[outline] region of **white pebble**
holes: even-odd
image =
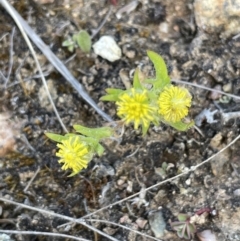
[[[188,187],[191,183],[191,179],[187,179],[185,182],[187,186],[188,184]]]
[[[118,45],[116,43],[114,39],[110,36],[103,36],[93,45],[94,53],[111,62],[113,62],[120,59],[122,55],[122,52]]]
[[[232,193],[236,196],[240,196],[240,189],[237,189]]]

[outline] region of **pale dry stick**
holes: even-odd
[[[87,227],[88,228],[114,241],[118,241],[118,240],[89,225],[85,223],[85,220],[78,220],[70,217],[52,212],[48,211],[43,209],[37,208],[23,204],[13,201],[0,197],[0,201],[1,201],[15,205],[19,207],[25,208],[27,209],[51,216],[57,217],[63,219],[70,220],[77,223]],[[127,230],[132,231],[138,234],[152,239],[153,240],[162,241],[158,239],[151,236],[132,229],[124,226],[120,224],[115,223],[110,221],[93,219],[88,219],[90,220],[86,220],[87,221],[98,222],[110,224],[120,227]],[[13,231],[13,233],[20,232],[22,232],[17,234],[24,234],[23,232],[33,232],[36,234],[42,235],[41,232],[29,231],[20,231],[6,230],[6,233]],[[85,241],[87,239],[80,239]],[[48,234],[52,234],[50,233],[46,233],[46,235]],[[0,234],[2,231],[3,230],[0,230]]]
[[[113,241],[118,241],[118,240],[101,231],[94,227],[86,223],[85,220],[81,219],[82,220],[78,219],[72,218],[71,217],[59,214],[46,210],[34,207],[20,203],[11,200],[5,199],[7,198],[0,197],[0,201],[15,205],[16,206],[23,208],[41,213],[41,214],[45,214],[49,216],[58,217],[58,218],[67,220],[71,222],[80,224],[95,232],[96,232],[101,235]]]
[[[47,236],[56,237],[67,238],[80,241],[92,241],[87,239],[77,237],[75,236],[63,234],[57,233],[44,232],[32,231],[26,231],[10,230],[0,230],[0,233],[14,234],[27,235],[38,235]]]
[[[195,125],[192,127],[203,137],[205,137],[201,130]]]
[[[19,65],[16,70],[16,75],[18,75],[27,58],[29,56],[29,52],[28,51],[24,58]]]
[[[148,191],[159,186],[168,182],[170,182],[183,176],[184,176],[200,167],[211,160],[224,151],[232,145],[238,140],[240,139],[240,135],[239,134],[236,138],[223,148],[215,154],[210,157],[204,161],[199,164],[195,166],[193,166],[188,170],[173,177],[165,180],[149,187],[144,190],[147,191]],[[85,219],[102,211],[106,209],[112,208],[114,206],[128,200],[133,198],[141,193],[141,191],[134,194],[116,202],[112,204],[108,205],[82,217],[79,219]],[[56,227],[59,228],[71,224],[71,222],[69,222]]]
[[[17,68],[15,72],[16,77],[18,81],[14,83],[8,85],[7,88],[9,88],[17,84],[21,84],[22,86],[23,82],[21,78],[20,71],[26,60],[29,55],[29,52],[28,52]]]
[[[117,11],[116,16],[119,20],[121,18],[124,13],[130,14],[129,13],[135,10],[139,3],[139,1],[138,0],[134,0],[129,3],[125,5]]]
[[[234,40],[238,38],[239,36],[240,38],[240,33],[236,35],[231,38],[234,39]]]
[[[7,80],[7,79],[1,71],[0,70],[0,74],[4,81],[4,84]],[[3,34],[3,35],[0,39],[0,41],[5,37],[10,34],[8,33],[7,33]]]
[[[24,193],[26,193],[28,189],[36,177],[40,170],[40,167],[38,167],[38,168],[33,176],[30,180],[27,185],[24,189],[24,191],[23,189]]]
[[[27,138],[23,133],[21,136],[20,134],[21,139],[24,143],[25,144],[26,144],[29,149],[34,152],[36,152],[35,148],[30,144]]]
[[[99,108],[97,105],[84,89],[82,85],[76,80],[66,67],[50,49],[41,39],[32,29],[27,23],[19,14],[7,1],[8,0],[0,0],[0,3],[12,17],[15,21],[16,22],[20,23],[30,38],[43,53],[46,57],[51,63],[59,72],[72,86],[87,103],[100,115],[107,121],[109,122],[113,122],[112,118]]]
[[[1,70],[0,73],[0,74],[4,81],[5,83],[7,79],[2,72]]]
[[[112,11],[113,7],[112,5],[111,5],[107,14],[97,29],[92,30],[91,40],[92,39],[93,39],[102,28],[105,24]]]
[[[173,79],[170,81],[177,83],[185,84],[188,85],[199,88],[214,92],[222,94],[230,97],[236,99],[240,99],[240,97],[236,95],[227,93],[223,91],[217,90],[212,88],[206,87],[201,85],[188,82],[180,80]]]
[[[126,157],[126,158],[130,158],[134,156],[139,150],[141,146],[142,145],[139,145],[134,152],[127,156]]]
[[[42,78],[40,74],[36,74],[34,75],[33,75],[29,77],[24,78],[23,82],[28,81],[34,79]],[[50,75],[50,74],[54,69],[55,68],[51,65],[45,72],[43,72],[44,77],[46,77]],[[25,61],[28,56],[27,54],[24,59],[19,66],[16,71],[16,76],[18,76],[19,72]],[[69,59],[68,59],[63,63],[66,64],[73,59],[76,55],[75,53],[73,56],[69,57]],[[9,84],[8,87],[9,88],[20,83],[20,81],[16,82],[12,84]]]
[[[3,35],[0,39],[0,41],[6,36],[10,33],[7,33],[3,34]]]
[[[0,222],[1,224],[5,224],[8,223],[14,225],[16,225],[17,219],[2,219],[1,217]]]
[[[43,74],[45,77],[49,75],[54,71],[54,67],[52,65],[50,66],[49,66],[48,70],[44,71]],[[28,81],[32,79],[37,79],[41,77],[41,75],[37,74],[34,75],[23,79],[25,80],[23,81]],[[65,62],[64,60],[64,64],[66,64],[71,61],[71,60],[75,58],[76,54],[73,54],[73,55],[69,57]]]
[[[144,236],[144,237],[152,239],[152,240],[161,241],[160,239],[153,237],[147,234],[145,234],[139,231],[135,230],[132,229],[123,225],[109,221],[105,220],[93,219],[86,219],[86,221],[97,222],[102,223],[109,224],[122,228],[126,230],[131,231],[137,234]]]
[[[36,56],[36,54],[31,43],[24,30],[22,25],[19,20],[19,19],[15,14],[14,10],[9,4],[6,0],[1,0],[0,2],[5,8],[12,17],[14,20],[23,36],[23,37],[27,44],[32,54],[36,64],[39,72],[48,97],[51,104],[56,115],[58,120],[62,127],[65,132],[68,133],[68,131],[61,119],[61,118],[59,115],[55,105],[53,101],[50,93],[44,76],[43,75],[41,67],[39,62]]]
[[[12,32],[10,38],[10,43],[9,58],[9,63],[8,72],[5,84],[5,89],[7,86],[7,84],[10,78],[11,72],[12,72],[13,60],[13,39],[15,31],[15,27],[13,27]]]

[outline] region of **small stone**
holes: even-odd
[[[160,24],[159,27],[159,31],[164,33],[168,33],[169,31],[169,27],[168,23],[164,22]]]
[[[160,238],[164,236],[164,232],[166,227],[166,223],[163,217],[162,211],[160,210],[161,211],[157,211],[151,214],[150,214],[148,218],[151,229],[153,232],[156,238]]]
[[[240,32],[240,0],[231,1],[229,0],[195,0],[194,4],[194,8],[196,23],[199,28],[211,34],[215,33],[220,34],[220,37],[227,38],[231,36]]]
[[[107,227],[103,229],[104,232],[111,236],[115,234],[117,231],[118,230],[110,227]]]
[[[188,187],[191,183],[191,179],[187,179],[185,182],[187,186],[188,184]]]
[[[240,196],[240,189],[235,189],[237,190],[234,190],[233,194],[235,195],[233,196]]]
[[[223,138],[222,133],[219,133],[217,134],[212,138],[210,142],[210,146],[214,149],[219,149],[219,147],[221,144]]]
[[[118,186],[122,186],[125,182],[124,180],[120,179],[118,181],[117,179],[117,184]]]
[[[103,36],[93,45],[94,53],[111,62],[113,62],[120,59],[122,55],[122,52],[118,45],[116,43],[114,39],[110,36]]]
[[[126,182],[128,183],[127,189],[126,187],[127,192],[131,193],[133,188],[133,182],[131,181]]]
[[[204,230],[204,231],[197,233],[197,235],[200,240],[201,241],[217,241],[215,234],[210,230]]]
[[[217,156],[212,159],[211,164],[211,168],[214,175],[215,176],[219,177],[220,176],[221,176],[226,168],[224,168],[226,163],[229,162],[230,158],[230,154],[229,149],[227,149],[225,150],[217,155]]]
[[[44,85],[42,85],[39,90],[38,94],[39,102],[41,106],[41,107],[45,108],[49,111],[51,111],[53,108],[49,100],[47,92]],[[51,79],[47,81],[47,83],[48,89],[53,100],[53,101],[57,99],[58,96],[57,93],[56,87],[53,81]]]
[[[148,221],[145,219],[139,218],[136,220],[136,224],[137,224],[139,228],[144,229],[144,228],[146,225]]]
[[[233,238],[234,239],[229,239],[235,241],[240,240],[240,228],[239,224],[240,216],[240,209],[239,207],[235,207],[233,212],[223,210],[219,210],[218,215],[219,222],[216,223],[216,225],[221,231],[222,232],[228,237],[232,236]]]
[[[213,100],[218,100],[222,95],[222,94],[218,92],[212,91],[211,93],[210,91],[209,98]],[[221,87],[222,89],[221,85],[217,85],[213,88],[216,90],[222,91],[220,90],[222,90]]]
[[[228,84],[223,85],[223,91],[226,92],[231,92],[232,90],[232,83],[228,83]]]
[[[13,239],[11,239],[11,237],[9,235],[5,234],[0,234],[0,241],[13,241]]]

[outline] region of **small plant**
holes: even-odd
[[[73,52],[74,48],[78,46],[83,52],[88,53],[90,52],[92,44],[91,38],[87,31],[83,30],[82,29],[79,33],[75,34],[70,38],[62,43],[62,46],[67,47],[70,52]]]
[[[178,217],[178,221],[172,222],[170,223],[173,230],[177,231],[178,236],[181,238],[190,239],[194,237],[196,230],[196,228],[194,224],[190,222],[190,216],[189,216],[186,214],[178,214],[177,219]]]
[[[134,124],[134,128],[137,129],[141,124],[143,135],[145,135],[151,123],[157,126],[161,121],[181,131],[185,131],[194,125],[194,121],[189,121],[185,118],[188,114],[189,107],[191,106],[191,96],[187,89],[182,87],[174,86],[170,83],[170,78],[167,72],[167,68],[165,63],[161,56],[151,51],[147,51],[148,56],[153,63],[155,68],[156,76],[154,79],[144,79],[140,81],[140,70],[138,69],[135,71],[133,83],[133,87],[129,89],[125,90],[111,88],[106,90],[107,94],[100,99],[102,100],[115,102],[117,106],[117,114],[127,126],[130,122]]]
[[[63,163],[62,169],[65,170],[69,169],[72,170],[71,176],[78,174],[82,169],[86,168],[93,157],[96,154],[100,156],[103,154],[104,150],[103,146],[99,142],[105,138],[113,137],[113,130],[107,127],[97,128],[87,128],[80,125],[74,125],[74,129],[80,134],[69,133],[65,135],[59,135],[52,133],[46,133],[47,137],[54,141],[58,142],[57,146],[59,150],[56,154],[57,157],[60,157],[59,163]]]
[[[156,76],[154,79],[140,79],[141,73],[139,69],[136,69],[133,80],[133,85],[131,88],[124,90],[112,88],[106,90],[107,94],[100,99],[102,100],[115,102],[117,107],[117,114],[121,119],[123,125],[133,123],[134,129],[138,129],[141,125],[143,135],[146,134],[151,124],[157,126],[162,122],[171,126],[180,131],[185,131],[194,125],[194,122],[187,119],[188,112],[191,105],[191,101],[192,97],[186,88],[175,86],[170,83],[170,78],[168,74],[166,65],[162,57],[152,51],[148,51],[147,53],[155,68]],[[70,176],[75,175],[87,166],[95,154],[103,155],[104,149],[100,142],[103,138],[112,138],[115,132],[114,128],[107,127],[93,128],[88,128],[78,125],[74,125],[74,128],[79,134],[70,133],[63,136],[50,133],[45,134],[52,140],[58,142],[57,146],[60,150],[55,154],[60,158],[59,163],[63,163],[62,170],[70,169],[72,172]],[[90,38],[86,31],[80,31],[79,34],[73,36],[72,40],[63,44],[73,50],[76,42],[81,47],[83,51],[90,51],[91,45]],[[189,235],[194,227],[184,220],[180,220],[181,223],[177,227],[181,229],[182,235]]]

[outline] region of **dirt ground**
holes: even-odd
[[[191,218],[197,213],[200,220],[194,221],[198,233],[209,229],[213,234],[212,239],[199,239],[197,234],[190,240],[231,241],[240,240],[240,157],[240,142],[236,142],[212,160],[185,175],[145,191],[148,187],[187,171],[205,160],[223,148],[238,136],[240,123],[238,118],[227,119],[226,113],[240,111],[239,100],[221,94],[196,87],[185,85],[194,97],[190,115],[198,124],[198,130],[193,128],[185,132],[180,132],[163,124],[158,127],[151,128],[146,136],[142,137],[140,132],[133,130],[132,126],[127,127],[120,143],[113,141],[104,143],[106,150],[102,157],[95,157],[87,168],[75,177],[68,177],[69,173],[62,170],[55,155],[57,149],[55,144],[47,139],[43,132],[64,133],[46,96],[36,65],[22,36],[9,14],[0,6],[0,140],[0,197],[74,218],[79,218],[91,213],[141,191],[140,195],[89,216],[99,222],[87,221],[93,226],[120,241],[144,241],[152,239],[133,232],[135,230],[162,240],[174,241],[181,240],[171,226],[170,221],[176,221],[179,213],[188,214]],[[108,87],[124,88],[131,83],[133,70],[138,67],[148,76],[154,75],[153,67],[145,51],[152,50],[162,55],[167,64],[171,79],[184,81],[239,95],[240,90],[239,71],[240,38],[235,31],[238,20],[234,18],[235,25],[227,26],[219,22],[212,24],[210,29],[200,25],[204,16],[203,7],[198,5],[200,1],[186,0],[175,1],[151,0],[136,1],[136,7],[117,18],[116,13],[130,2],[126,0],[112,1],[57,0],[49,1],[13,0],[12,4],[20,14],[51,49],[66,65],[69,70],[103,111],[110,115],[114,120],[118,120],[114,104],[98,101]],[[41,52],[36,48],[38,58],[47,81],[49,89],[64,124],[71,132],[73,124],[81,124],[90,127],[104,126],[106,122],[85,102],[65,79],[52,66]],[[79,224],[59,228],[66,220],[23,208],[4,202],[0,202],[0,230],[35,231],[61,233],[96,241],[103,241],[108,239]],[[110,62],[95,54],[93,50],[87,55],[77,48],[72,54],[62,44],[67,38],[83,28],[90,33],[99,26],[112,5],[113,10],[104,26],[92,40],[94,44],[101,36],[108,35],[112,36],[122,51],[122,57],[114,62]],[[34,241],[67,240],[72,239],[39,235],[9,234],[12,240]],[[99,220],[105,220],[128,227],[130,231]],[[36,173],[36,177],[30,182]]]

